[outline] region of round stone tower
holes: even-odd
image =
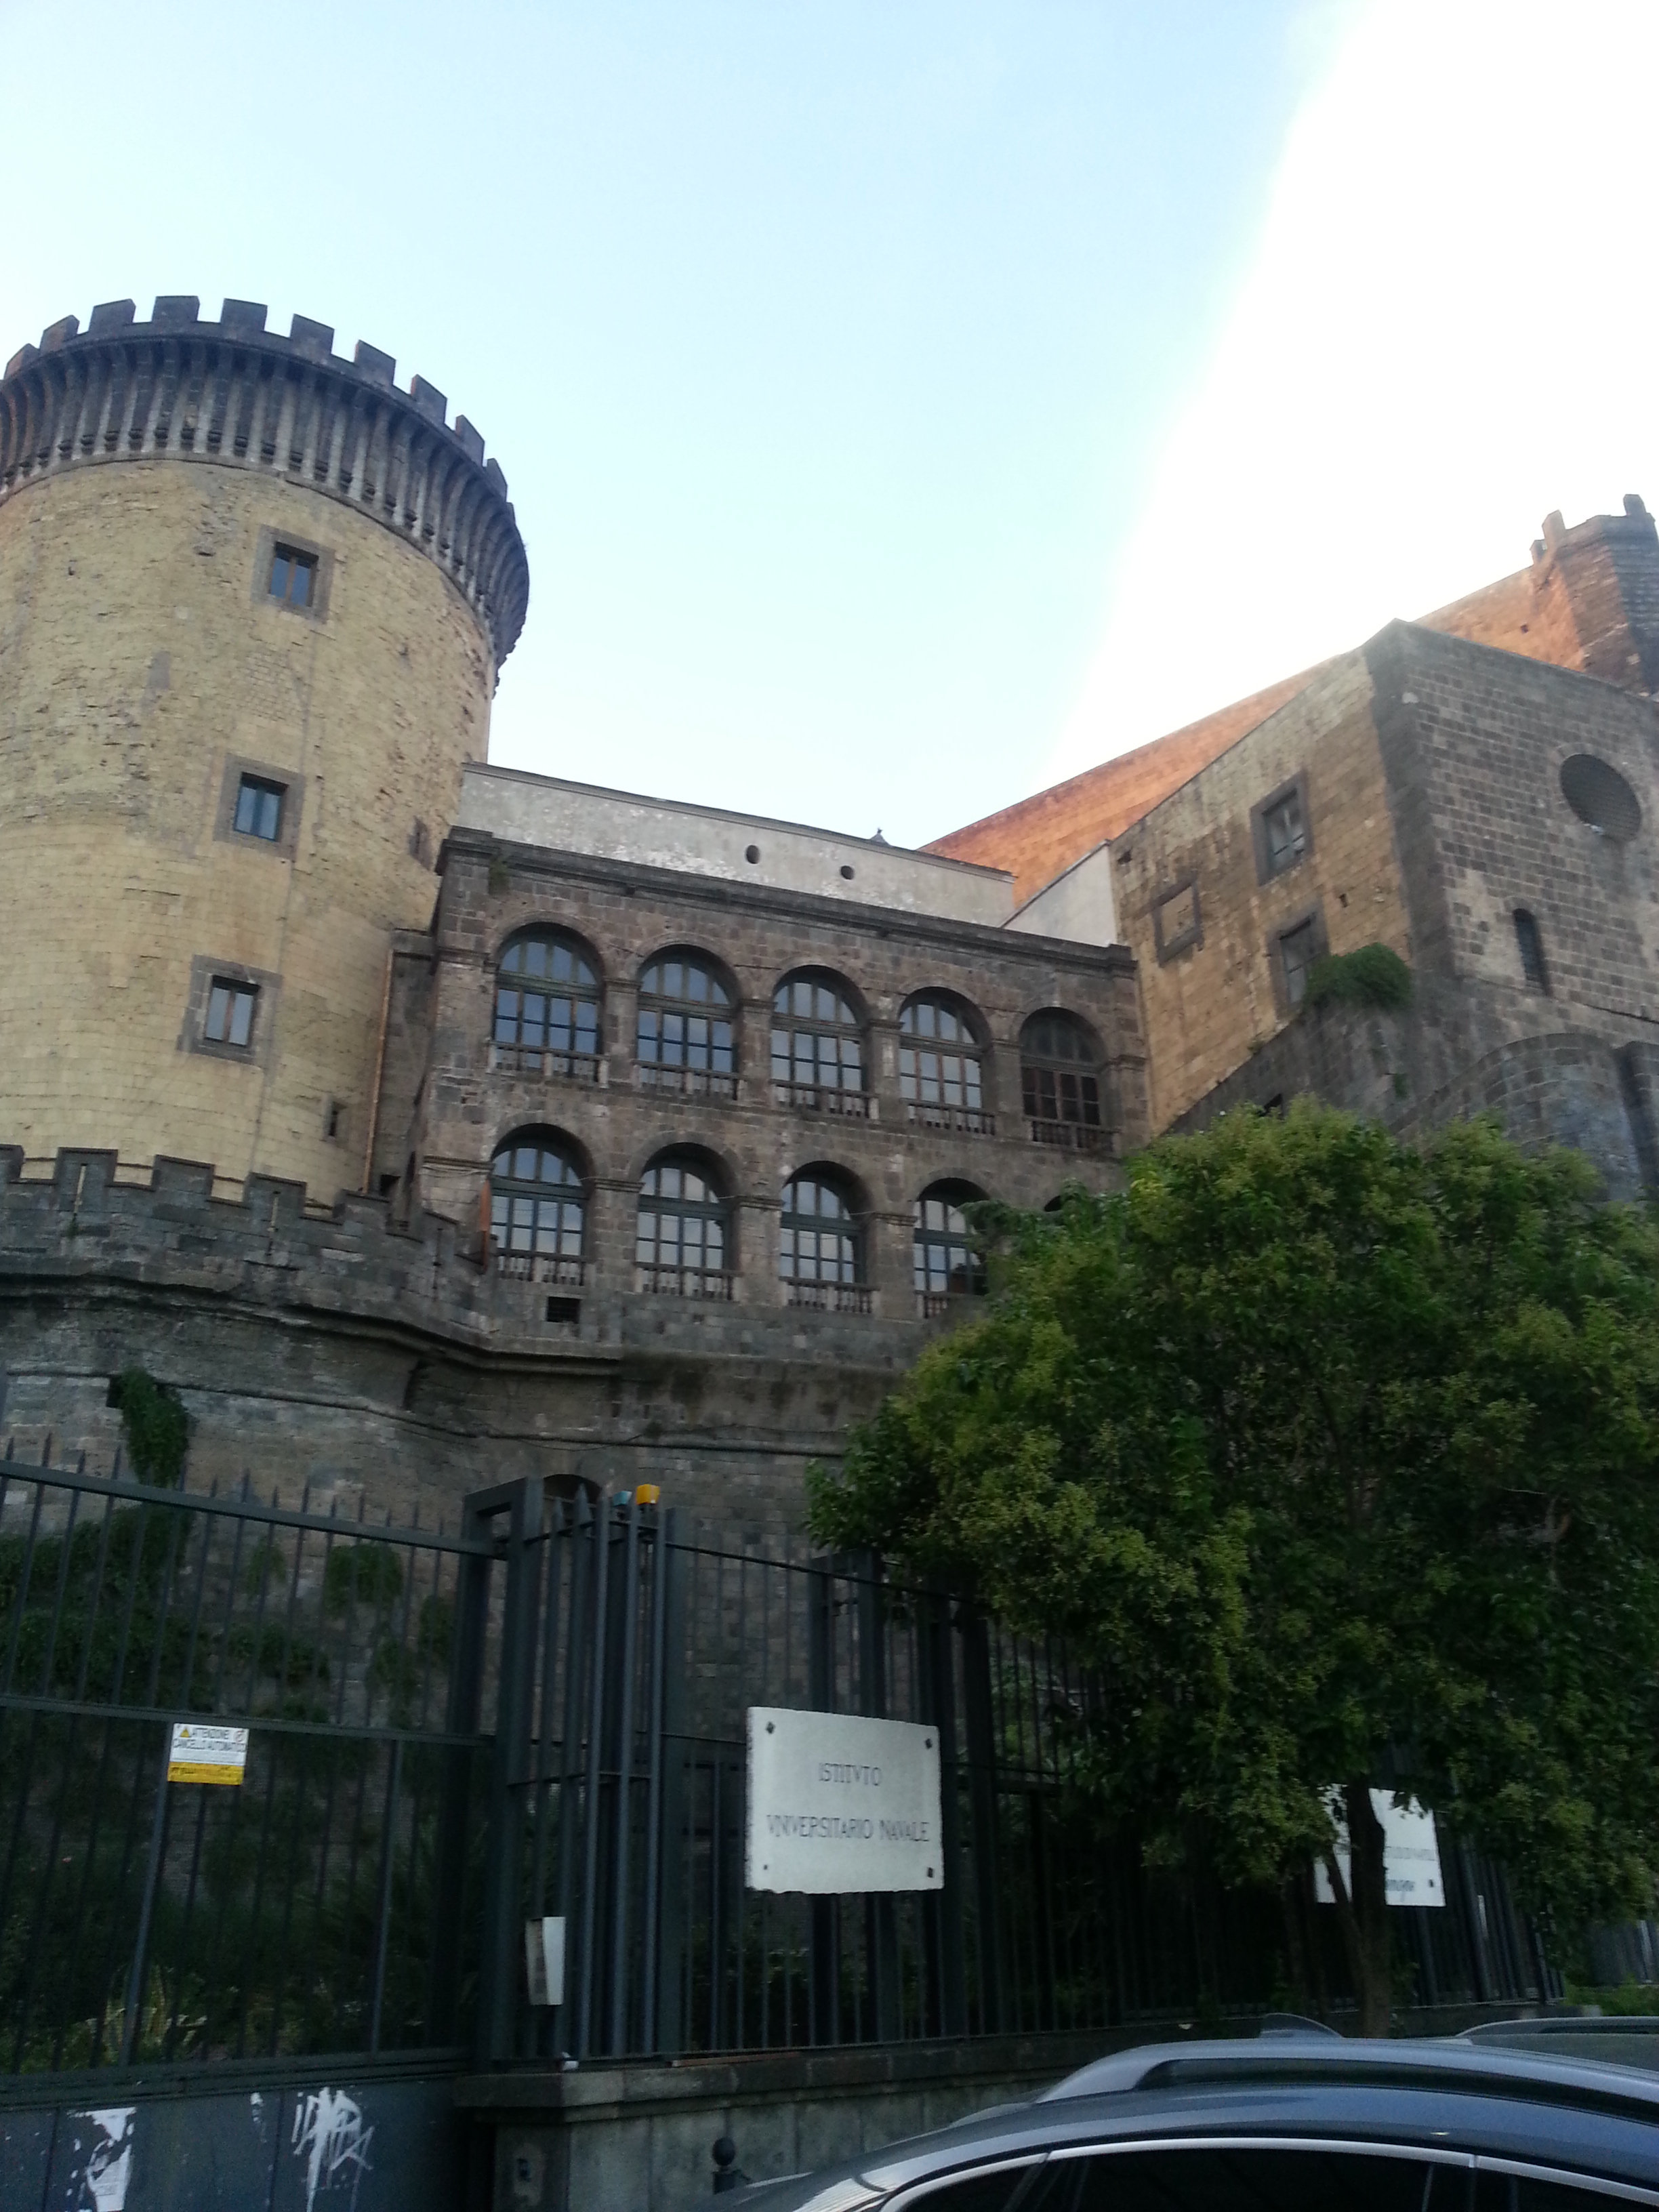
[[[318,1198],[362,1182],[380,1052],[392,932],[428,924],[436,892],[432,865],[455,807],[464,763],[483,758],[496,672],[523,626],[529,572],[502,473],[464,416],[447,427],[445,397],[419,379],[398,390],[391,358],[364,344],[337,359],[330,329],[296,317],[287,338],[266,331],[264,307],[227,301],[220,323],[202,322],[196,298],[159,298],[148,325],[124,301],[56,325],[9,362],[0,391],[0,1140],[41,1158],[64,1146],[106,1148],[146,1167],[156,1153],[207,1161],[233,1181],[254,1170],[305,1180]]]

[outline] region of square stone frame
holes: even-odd
[[[259,528],[251,595],[252,605],[266,606],[289,617],[319,625],[326,623],[336,556],[332,550],[286,530],[270,524]],[[316,560],[315,583],[312,605],[306,608],[295,607],[289,601],[273,599],[269,588],[272,562],[278,544]]]
[[[295,856],[307,780],[303,775],[251,757],[227,754],[214,826],[214,838],[292,861]],[[274,841],[235,830],[234,818],[241,781],[245,775],[282,787],[284,794],[279,836]]]
[[[1314,830],[1307,771],[1303,769],[1275,787],[1252,808],[1250,813],[1251,835],[1259,886],[1282,879],[1306,863],[1314,853]],[[1300,798],[1304,834],[1304,848],[1297,860],[1274,873],[1271,868],[1265,817],[1293,793]]]
[[[1282,939],[1310,922],[1314,928],[1315,961],[1328,954],[1329,947],[1322,902],[1316,900],[1299,909],[1294,910],[1273,925],[1267,943],[1273,1000],[1281,1021],[1288,1021],[1301,1009],[1289,1001],[1282,955]]]
[[[1202,946],[1204,940],[1202,907],[1195,873],[1190,873],[1156,894],[1151,905],[1157,960],[1164,965],[1186,951]],[[1192,894],[1193,920],[1188,927],[1177,931],[1166,939],[1164,933],[1164,910],[1188,890]]]
[[[281,977],[276,973],[250,968],[242,963],[202,954],[192,957],[189,999],[177,1048],[244,1066],[268,1067],[274,1048],[276,1009],[280,1000]],[[258,993],[252,1041],[246,1048],[211,1040],[205,1036],[205,1022],[211,985],[217,979],[253,987]]]

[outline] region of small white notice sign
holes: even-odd
[[[938,1889],[943,1886],[939,1741],[935,1728],[848,1715],[753,1707],[748,1712],[746,1883],[755,1890],[830,1894]]]
[[[244,1779],[250,1731],[244,1728],[192,1723],[173,1723],[171,1735],[167,1777],[169,1782],[240,1786]]]
[[[1372,1808],[1384,1831],[1384,1870],[1387,1900],[1390,1905],[1444,1908],[1446,1899],[1433,1817],[1413,1802],[1396,1807],[1390,1790],[1371,1790]],[[1349,1847],[1346,1820],[1339,1799],[1333,1802],[1332,1808],[1337,1832],[1335,1855],[1346,1884],[1351,1881]],[[1315,1869],[1316,1898],[1320,1904],[1335,1902],[1326,1867],[1317,1861]]]

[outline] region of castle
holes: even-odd
[[[258,307],[230,301],[215,324],[188,298],[101,307],[14,356],[0,385],[0,864],[12,897],[0,1023],[0,1442],[108,1467],[119,1440],[110,1379],[137,1364],[180,1390],[192,1417],[191,1479],[309,1484],[313,1499],[450,1508],[466,1489],[533,1471],[561,1486],[656,1486],[696,1515],[749,1530],[798,1525],[804,1476],[983,1281],[960,1209],[981,1194],[1043,1206],[1073,1176],[1105,1188],[1147,1132],[1133,961],[1122,947],[1012,929],[1009,877],[968,861],[485,766],[492,691],[526,615],[529,570],[501,471],[441,394],[368,346],[337,359],[330,330],[301,319],[281,337]]]
[[[1553,516],[1528,571],[921,850],[489,767],[489,702],[528,607],[528,563],[501,470],[439,391],[301,317],[280,337],[257,305],[161,298],[146,324],[125,301],[52,325],[0,379],[0,861],[10,904],[0,1004],[0,1446],[109,1466],[119,1439],[111,1378],[136,1364],[179,1389],[192,1416],[192,1476],[445,1510],[467,1489],[533,1471],[560,1486],[656,1487],[708,1522],[779,1534],[799,1526],[803,1475],[985,1286],[961,1209],[980,1195],[1042,1207],[1072,1180],[1103,1190],[1155,1131],[1311,1089],[1411,1130],[1491,1104],[1521,1133],[1579,1143],[1621,1195],[1655,1182],[1656,902],[1645,829],[1658,811],[1659,541],[1640,501],[1568,531]],[[1303,1004],[1313,960],[1377,941],[1412,967],[1412,1005],[1396,1011]]]

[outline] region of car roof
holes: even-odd
[[[1599,2050],[1594,2057],[1567,2048],[1516,2047],[1481,2038],[1364,2039],[1283,2032],[1256,2038],[1136,2046],[1091,2063],[1041,2094],[1040,2103],[1204,2082],[1243,2086],[1277,2083],[1419,2087],[1451,2092],[1486,2086],[1496,2092],[1603,2110],[1617,2106],[1659,2124],[1659,2080],[1636,2066],[1610,2062]]]
[[[1142,2045],[1097,2060],[1029,2102],[992,2107],[933,2133],[889,2145],[817,2174],[819,2186],[842,2174],[886,2191],[988,2158],[1035,2155],[1052,2147],[1201,2135],[1346,2138],[1488,2152],[1659,2185],[1659,2079],[1635,2069],[1557,2051],[1515,2050],[1453,2038],[1360,2041],[1317,2033],[1274,2033],[1258,2039]],[[808,2197],[772,2184],[751,2201],[783,2207]]]

